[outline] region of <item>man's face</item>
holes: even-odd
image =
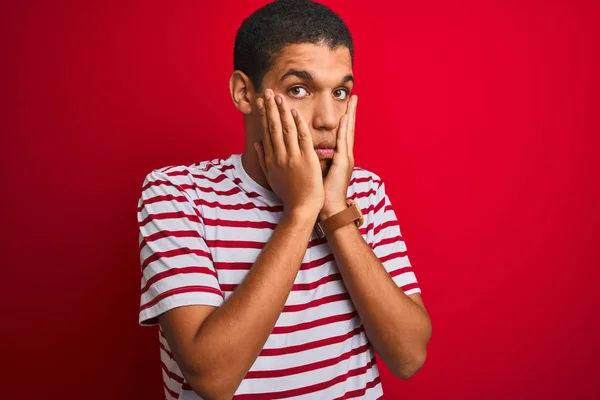
[[[350,53],[347,47],[341,46],[333,50],[326,45],[304,44],[293,44],[285,47],[277,58],[274,64],[264,77],[262,87],[263,91],[268,88],[284,96],[290,108],[296,109],[302,116],[309,127],[315,149],[324,147],[335,148],[338,125],[341,117],[345,114],[353,85],[352,65]],[[323,176],[327,175],[333,156],[332,152],[320,152],[319,156]],[[257,112],[256,118],[260,118]]]

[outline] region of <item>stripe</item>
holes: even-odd
[[[264,242],[247,241],[235,240],[226,240],[219,239],[215,240],[206,240],[207,247],[216,248],[223,248],[246,249],[261,249],[267,244]]]
[[[373,179],[371,176],[367,177],[354,178],[349,182],[349,186],[351,186],[354,184],[359,183],[363,183],[368,182],[374,184],[372,185],[378,184],[380,185],[381,184],[381,180]]]
[[[275,229],[278,224],[266,221],[242,221],[234,220],[214,219],[204,218],[204,225],[208,226],[219,227],[227,227],[244,228],[267,229]]]
[[[138,207],[138,212],[141,212],[147,205],[165,201],[175,201],[181,203],[185,203],[189,200],[184,196],[177,196],[170,194],[166,194],[164,195],[159,195],[148,198],[142,201],[142,205]]]
[[[335,281],[341,280],[341,273],[337,273],[327,276],[323,277],[316,281],[308,283],[298,284],[293,284],[291,291],[297,291],[312,290],[324,284]],[[220,285],[222,292],[232,292],[236,290],[239,284],[227,284],[221,283]]]
[[[375,248],[383,245],[390,244],[398,242],[402,242],[404,241],[402,237],[402,236],[399,235],[397,236],[383,239],[378,242],[377,242],[372,245],[372,249],[376,249]]]
[[[373,209],[374,213],[380,212],[378,211],[383,207],[384,207],[386,200],[385,196]]]
[[[139,223],[139,227],[143,227],[152,221],[157,220],[172,219],[185,218],[193,222],[200,223],[202,222],[200,215],[193,215],[187,214],[181,211],[171,212],[155,214],[150,214],[143,220]]]
[[[175,288],[164,292],[158,295],[154,298],[145,304],[140,307],[140,312],[146,309],[151,307],[167,297],[174,295],[194,292],[209,293],[215,294],[223,297],[223,294],[217,289],[212,287],[197,285],[193,286],[188,286]]]
[[[218,261],[213,264],[217,270],[250,270],[254,263],[250,262],[222,262]],[[333,254],[330,254],[326,256],[319,259],[313,260],[309,262],[303,262],[300,267],[300,270],[306,271],[323,265],[328,262],[335,261],[335,258]],[[227,248],[263,248],[258,246],[257,242],[247,242],[253,246],[248,245],[247,247],[228,246],[230,245],[221,246]],[[228,241],[221,241],[221,245],[222,244]]]
[[[220,162],[216,163],[214,161],[210,163],[205,166],[205,170],[209,170],[212,168],[216,169],[224,173],[228,170],[236,168],[233,164],[221,165],[221,160],[218,161]]]
[[[376,213],[384,206],[385,202],[385,198],[384,198],[377,204],[376,205],[372,204],[362,210],[363,215],[365,215],[372,211],[375,213]]]
[[[397,219],[393,219],[384,222],[376,227],[374,230],[374,235],[376,235],[383,229],[394,226],[398,226],[399,228],[399,223]]]
[[[384,263],[393,259],[394,259],[406,256],[407,255],[407,251],[404,251],[400,252],[395,252],[379,258],[381,263]]]
[[[259,379],[274,378],[298,374],[316,370],[322,368],[328,367],[349,359],[353,356],[365,353],[369,350],[370,345],[368,343],[353,349],[336,357],[316,362],[305,364],[299,366],[274,370],[250,371],[247,373],[244,379]]]
[[[337,294],[328,296],[318,299],[312,301],[304,304],[290,305],[284,306],[282,312],[297,312],[307,310],[307,309],[316,307],[321,305],[350,299],[349,293],[341,293]]]
[[[160,239],[169,237],[188,238],[193,237],[202,239],[202,237],[198,231],[193,230],[183,231],[178,231],[162,230],[150,235],[144,236],[144,242],[151,242]]]
[[[376,193],[377,192],[373,189],[371,189],[365,192],[358,192],[354,193],[350,196],[349,197],[350,199],[355,200],[359,198],[367,197],[371,195],[375,195]]]
[[[170,378],[174,380],[180,384],[183,384],[184,380],[185,379],[174,372],[170,371],[164,363],[164,362],[161,361],[161,366],[164,371],[169,377]]]
[[[238,395],[234,396],[233,399],[238,400],[249,400],[256,399],[260,400],[280,399],[289,397],[300,396],[326,389],[338,383],[344,382],[350,377],[363,374],[376,363],[376,359],[372,357],[371,361],[362,367],[350,370],[346,373],[324,382],[299,388],[284,391],[267,393],[258,393]]]
[[[358,389],[347,392],[342,396],[335,399],[333,400],[342,400],[354,398],[364,396],[367,390],[372,388],[376,386],[380,383],[380,378],[381,377],[377,376],[372,381],[368,382],[366,386],[362,389]],[[378,400],[383,398],[383,396],[381,396]]]
[[[393,271],[389,272],[390,277],[394,277],[405,273],[412,272],[413,270],[414,269],[410,266],[406,266],[406,267],[399,268]]]
[[[165,389],[168,393],[170,395],[174,398],[177,399],[179,398],[179,394],[171,390],[166,384],[166,381],[163,385]]]
[[[235,186],[227,190],[217,190],[212,187],[207,187],[199,186],[195,183],[187,184],[189,183],[180,184],[176,184],[170,181],[162,180],[156,180],[150,182],[144,186],[143,185],[142,192],[143,192],[151,187],[160,186],[174,187],[175,188],[182,192],[186,190],[198,190],[205,193],[212,193],[219,196],[231,196],[242,192],[241,187]]]
[[[154,275],[149,279],[146,284],[141,291],[141,295],[144,295],[150,287],[157,282],[163,279],[174,276],[179,275],[196,273],[209,275],[217,279],[217,275],[215,271],[207,267],[203,266],[185,266],[187,267],[174,268],[170,268]]]
[[[168,349],[166,347],[161,341],[160,343],[160,348],[168,355],[171,360],[175,361],[174,357],[171,351]]]
[[[310,329],[315,327],[320,326],[331,324],[337,322],[349,320],[353,318],[358,314],[355,310],[354,312],[326,317],[312,321],[302,323],[294,325],[274,327],[271,334],[283,334],[301,331]]]
[[[206,257],[207,259],[212,260],[211,254],[203,250],[195,249],[191,249],[186,247],[177,249],[169,250],[162,252],[154,252],[143,261],[141,267],[143,272],[149,264],[162,258],[169,258],[178,256],[183,255],[194,255],[202,257]]]
[[[191,176],[194,178],[207,180],[213,183],[219,183],[226,179],[232,179],[224,174],[220,174],[215,177],[211,177],[203,174],[191,173],[190,171],[182,170],[184,171],[179,171],[165,172],[166,175],[171,177],[180,176]],[[239,178],[235,178],[233,181],[234,184],[238,185],[242,183]]]
[[[218,202],[214,201],[210,202],[200,198],[194,200],[194,204],[213,209],[217,208],[225,210],[258,210],[276,213],[283,211],[283,206],[267,206],[257,205],[253,203],[226,204],[222,204]]]
[[[405,292],[413,289],[417,289],[419,288],[419,284],[416,282],[408,284],[407,284],[401,287],[401,289]]]
[[[279,356],[288,354],[297,353],[313,349],[343,342],[344,341],[363,332],[364,330],[363,325],[351,331],[346,334],[305,343],[298,345],[284,347],[280,348],[264,349],[260,352],[259,356],[264,357]]]

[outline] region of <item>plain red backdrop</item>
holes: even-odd
[[[376,2],[331,0],[326,2],[348,22],[356,40],[356,92],[360,97],[356,135],[356,165],[375,171],[386,181],[434,326],[426,366],[410,381],[398,381],[380,364],[388,399],[599,399],[599,271],[599,104],[598,3],[593,1],[428,1]],[[263,1],[213,2],[55,1],[2,2],[0,28],[3,60],[1,64],[2,204],[1,353],[2,399],[161,399],[162,390],[156,329],[137,327],[140,282],[136,208],[143,178],[153,168],[227,156],[244,148],[242,116],[232,105],[228,91],[234,36],[239,23]]]

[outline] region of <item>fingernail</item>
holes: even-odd
[[[282,103],[282,99],[280,95],[277,95],[275,98],[276,103],[279,105],[283,104]]]
[[[259,110],[262,110],[263,106],[263,100],[259,98],[258,100],[257,98],[257,106]]]
[[[271,92],[268,90],[266,90],[265,93],[265,99],[269,100],[271,97]]]
[[[294,109],[292,109],[291,112],[294,118],[297,118],[297,111]]]

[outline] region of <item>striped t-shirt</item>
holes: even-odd
[[[139,323],[143,325],[157,325],[157,316],[175,307],[190,305],[221,306],[243,280],[279,222],[283,209],[281,200],[271,191],[259,185],[243,170],[240,153],[227,158],[201,162],[190,166],[168,167],[153,171],[145,178],[139,203],[140,255],[142,272]],[[319,239],[313,232],[285,306],[260,354],[235,393],[235,399],[378,399],[383,395],[375,355],[346,289],[326,238]],[[346,196],[356,201],[364,214],[364,222],[359,231],[395,282],[408,295],[421,292],[410,264],[395,213],[380,177],[355,166]],[[186,382],[159,328],[160,354],[166,399],[201,399]]]

